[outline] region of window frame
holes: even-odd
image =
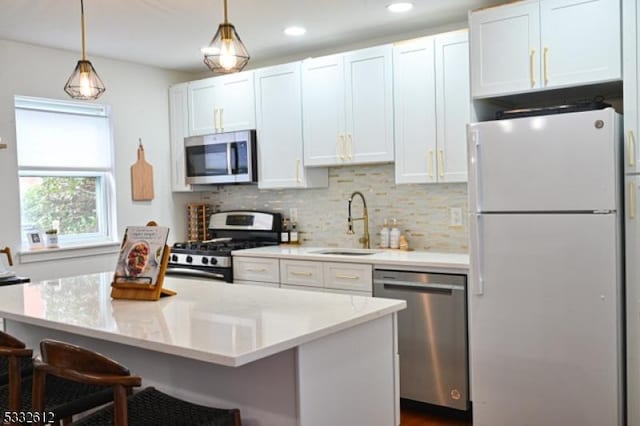
[[[16,95],[14,99],[14,111],[21,109],[54,113],[80,115],[105,118],[108,132],[107,139],[110,167],[61,167],[49,166],[45,167],[21,166],[17,158],[18,179],[25,177],[96,177],[96,212],[99,230],[97,233],[59,235],[60,248],[74,248],[86,246],[94,246],[102,244],[112,244],[118,242],[116,217],[117,210],[115,188],[115,156],[114,131],[110,105],[32,97]],[[28,224],[22,222],[22,195],[19,200],[20,206],[20,218],[21,238],[23,250],[28,247],[25,230]],[[16,130],[16,145],[20,143]],[[18,126],[16,117],[16,127]]]

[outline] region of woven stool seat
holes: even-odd
[[[129,426],[145,426],[149,425],[166,426],[239,426],[239,409],[222,409],[203,406],[187,402],[170,396],[152,387],[148,387],[129,397],[127,401],[128,419]],[[113,426],[113,406],[108,406],[72,424],[79,426]]]
[[[0,357],[0,386],[5,385],[9,383],[8,360],[6,357]],[[28,357],[20,358],[20,372],[22,377],[31,376],[33,368],[32,358]]]

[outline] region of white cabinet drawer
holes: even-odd
[[[281,276],[281,283],[295,285],[304,286],[323,287],[323,262],[287,260],[280,260]]]
[[[280,283],[279,264],[278,259],[253,258],[239,257],[233,257],[233,264],[234,280],[243,281],[254,281]]]
[[[333,289],[372,292],[372,265],[341,263],[324,263],[324,287],[328,289]]]
[[[323,288],[306,286],[282,284],[280,287],[286,289],[302,290],[307,291],[319,292],[323,292],[327,291]]]

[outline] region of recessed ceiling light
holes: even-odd
[[[413,3],[409,2],[396,2],[390,4],[386,6],[389,11],[395,13],[402,13],[410,11],[413,7]]]
[[[300,36],[305,34],[307,30],[303,27],[297,26],[290,26],[292,27],[287,27],[284,31],[285,34],[289,36]]]

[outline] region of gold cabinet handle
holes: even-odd
[[[428,171],[429,176],[432,180],[434,177],[433,169],[434,163],[434,152],[433,150],[429,150],[429,154]]]
[[[314,274],[310,272],[298,271],[291,271],[290,274],[300,276],[311,276]]]
[[[629,194],[629,219],[635,219],[635,186],[634,182],[630,182],[628,186],[629,186],[628,190]]]
[[[344,279],[348,279],[355,280],[359,278],[360,277],[356,275],[344,274],[336,274],[336,278]]]
[[[222,108],[220,108],[219,113],[220,127],[220,131],[223,131],[224,129],[224,124],[223,115],[224,109]]]
[[[352,135],[349,133],[347,136],[347,153],[348,159],[352,160]]]
[[[535,57],[536,51],[535,49],[531,49],[530,54],[530,74],[531,88],[535,87],[536,83],[535,62]]]
[[[344,135],[341,133],[339,133],[338,138],[337,148],[338,154],[339,159],[344,160],[345,156],[344,155]]]
[[[628,166],[630,167],[634,167],[635,165],[635,139],[634,134],[632,130],[628,130],[628,148],[627,152],[628,156]]]
[[[444,154],[442,149],[440,149],[438,153],[438,167],[439,177],[444,177]]]
[[[296,159],[296,182],[299,183],[301,182],[300,175],[300,171],[301,161],[300,159]]]
[[[544,80],[545,86],[547,86],[549,81],[548,62],[548,58],[549,48],[545,46],[543,56],[544,54]]]
[[[214,110],[214,122],[215,132],[218,132],[219,130],[219,111],[216,107]]]
[[[247,271],[252,272],[267,272],[267,269],[265,268],[246,268]]]

